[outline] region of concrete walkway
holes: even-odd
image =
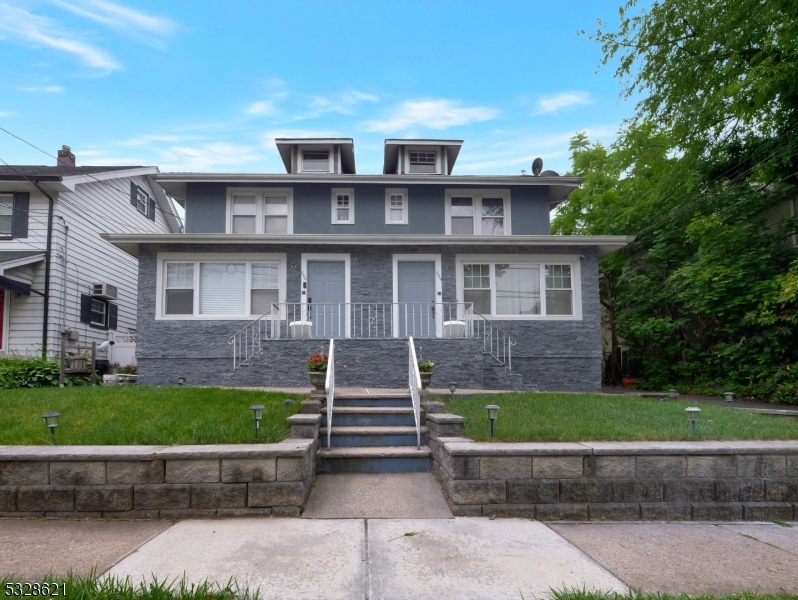
[[[63,574],[70,568],[85,576],[96,565],[97,572],[140,580],[187,577],[190,581],[214,580],[224,584],[233,576],[242,585],[259,588],[264,599],[449,599],[545,598],[551,588],[573,587],[622,592],[631,588],[651,592],[723,593],[751,590],[761,593],[798,593],[798,526],[786,527],[771,523],[567,523],[547,524],[523,519],[452,518],[448,519],[260,519],[187,520],[173,524],[166,522],[136,522],[0,520],[0,576],[13,573],[25,580],[37,579],[51,570]]]

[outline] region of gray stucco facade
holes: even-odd
[[[141,244],[139,265],[138,328],[137,357],[141,384],[172,386],[181,375],[192,385],[261,386],[308,386],[305,361],[310,354],[321,350],[321,340],[276,340],[267,342],[265,351],[249,365],[233,373],[232,349],[226,340],[251,320],[156,320],[157,253],[166,252],[215,253],[283,253],[287,254],[286,299],[288,303],[300,302],[301,256],[307,253],[349,253],[351,258],[351,302],[393,302],[393,254],[440,254],[442,302],[456,302],[456,254],[558,254],[581,255],[581,320],[491,320],[514,337],[512,378],[490,356],[483,353],[482,340],[466,339],[456,340],[434,339],[417,340],[424,357],[437,363],[432,386],[446,387],[451,380],[461,387],[492,389],[537,386],[540,390],[600,391],[601,355],[598,256],[597,247],[424,245],[416,247],[398,246],[333,245]],[[338,386],[405,386],[407,378],[407,343],[405,339],[371,340],[344,339],[336,342],[336,378]],[[379,197],[381,211],[384,206],[384,196]],[[324,207],[329,211],[329,196]]]

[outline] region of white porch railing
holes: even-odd
[[[327,368],[325,383],[325,392],[327,400],[327,436],[328,448],[330,448],[330,439],[332,426],[333,410],[335,386],[335,374],[334,339],[330,339]]]
[[[420,393],[421,385],[420,374],[414,344],[413,337],[408,337],[409,357],[409,388],[413,407],[417,436],[417,448],[420,448]]]
[[[483,353],[489,354],[499,363],[512,370],[512,348],[516,343],[513,337],[473,309],[473,304],[464,302],[386,303],[273,303],[271,311],[257,318],[229,338],[227,342],[233,346],[234,371],[262,352],[264,341],[282,339],[399,339],[403,338],[482,339]]]

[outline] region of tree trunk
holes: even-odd
[[[603,281],[605,294],[606,298],[601,298],[601,304],[607,309],[611,338],[611,351],[607,367],[607,380],[610,385],[617,385],[621,378],[619,360],[619,354],[616,313],[614,303],[612,286],[607,275],[601,272],[600,277]]]

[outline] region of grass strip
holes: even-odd
[[[56,432],[57,445],[155,445],[200,444],[271,443],[285,439],[291,431],[285,419],[298,411],[304,395],[217,388],[174,387],[150,387],[130,385],[88,388],[50,388],[3,390],[0,396],[0,445],[42,445],[50,443],[50,434],[41,415],[48,411],[62,412]],[[253,415],[249,407],[254,404],[261,404],[265,407],[261,423],[260,438],[256,441]],[[295,403],[286,405],[283,400],[291,398]]]
[[[638,591],[633,591],[628,594],[623,594],[615,592],[605,592],[574,588],[565,588],[558,590],[551,589],[551,600],[796,600],[797,595],[785,592],[777,594],[759,594],[747,591],[732,594],[710,595],[704,594],[698,595],[680,594],[646,593]],[[519,594],[519,598],[524,599],[523,594]]]
[[[466,398],[445,399],[447,412],[468,418],[463,430],[465,435],[477,441],[490,441],[490,426],[485,405],[496,404],[501,407],[495,425],[495,441],[514,442],[646,441],[694,440],[798,440],[798,418],[750,413],[718,405],[699,404],[701,411],[697,427],[697,435],[692,434],[685,410],[691,403],[683,401],[659,401],[654,398],[641,398],[595,394],[580,394],[521,392],[517,393],[482,395]]]

